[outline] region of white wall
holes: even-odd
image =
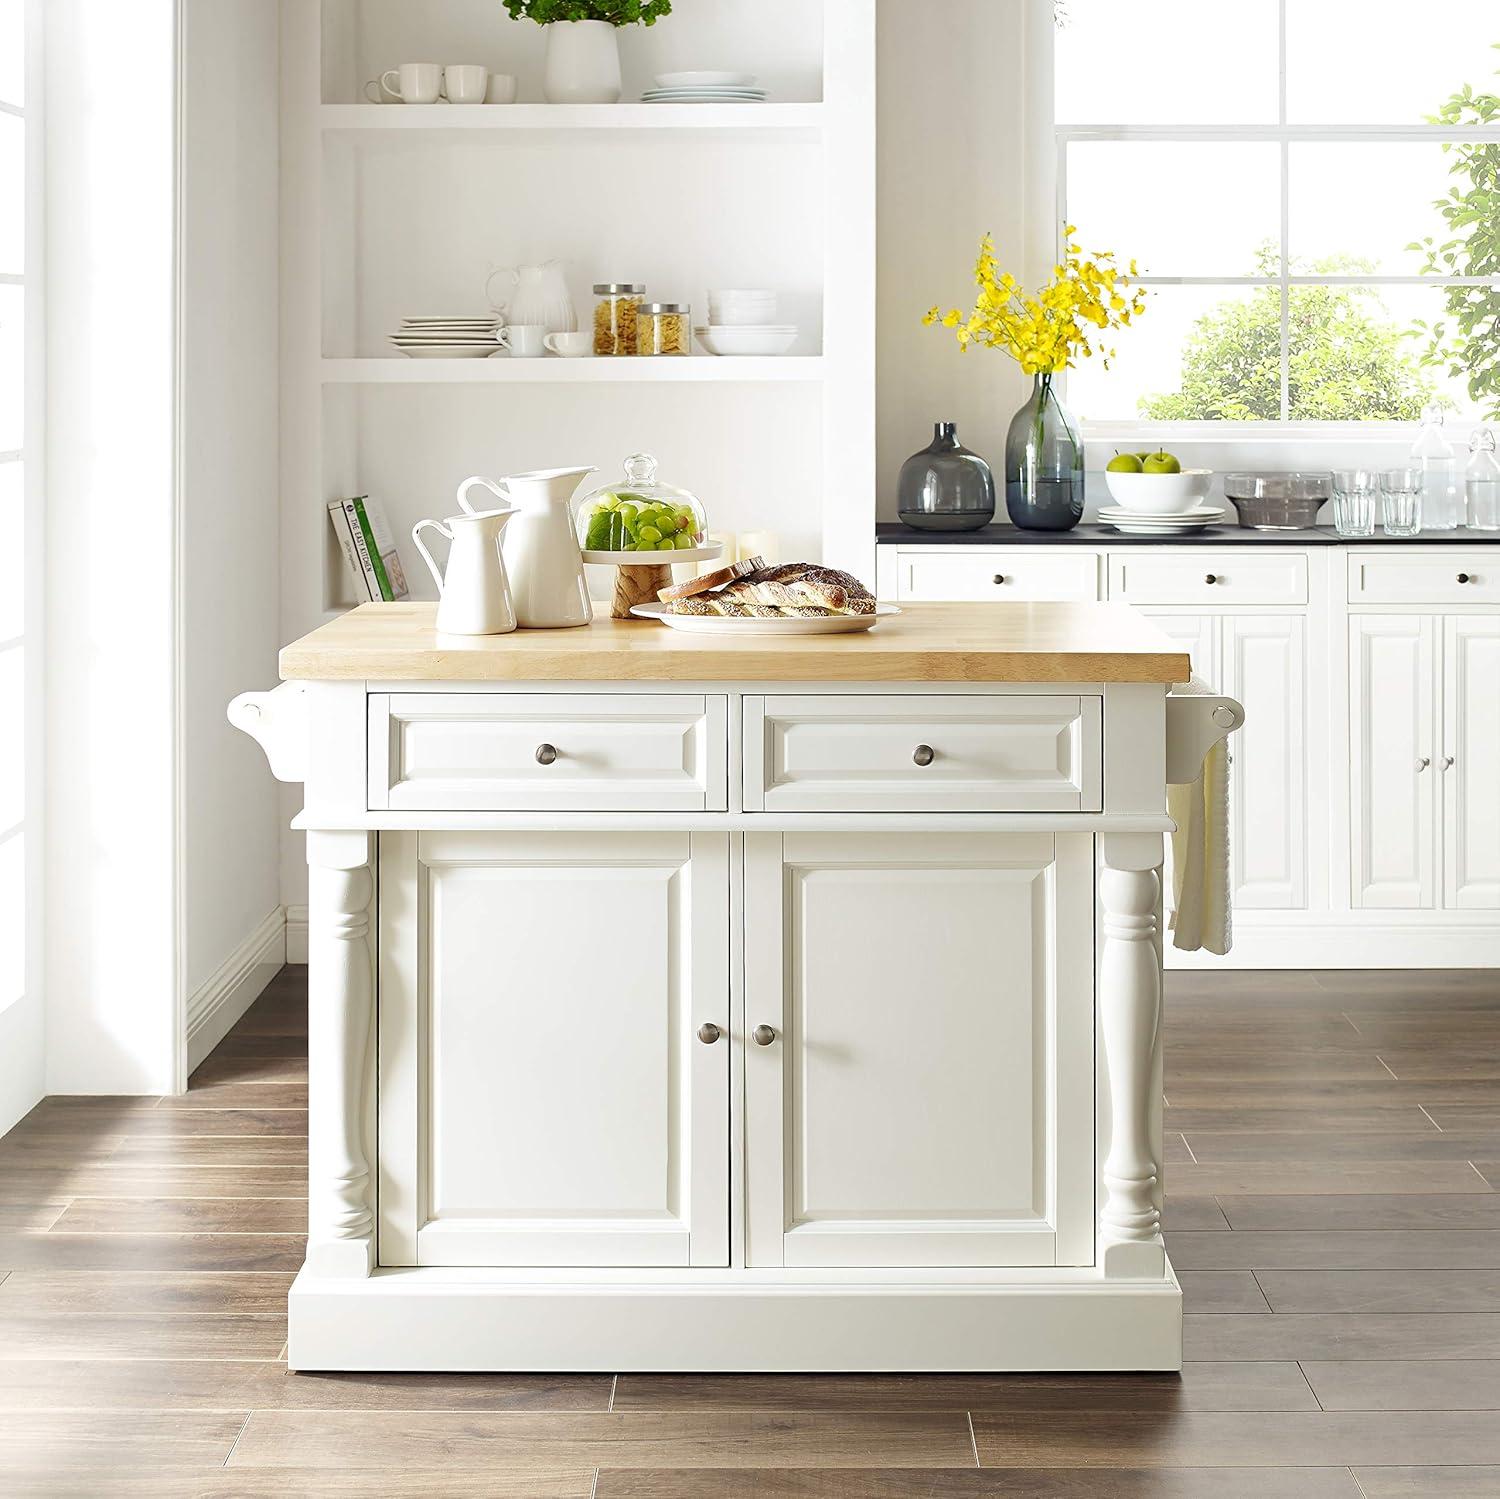
[[[47,377],[45,626],[48,664],[45,765],[47,1085],[48,1093],[162,1091],[172,1087],[176,1051],[174,695],[174,6],[171,0],[50,0],[45,7],[47,134],[46,186]]]
[[[227,723],[224,706],[238,691],[274,684],[279,641],[278,412],[278,7],[267,0],[182,0],[181,215],[182,219],[181,455],[183,854],[184,983],[190,1025],[209,1025],[194,1052],[207,1048],[257,993],[273,954],[260,955],[259,968],[227,992],[239,968],[257,963],[243,945],[279,907],[278,848],[279,798],[259,746]],[[227,1003],[211,1017],[203,1009],[223,997]]]
[[[922,327],[921,317],[931,305],[969,307],[973,298],[972,269],[983,233],[992,232],[1004,264],[1036,274],[1036,234],[1052,221],[1033,155],[1044,143],[1026,140],[1027,91],[1051,87],[1046,69],[1027,64],[1046,44],[1035,28],[1051,26],[1049,0],[878,0],[878,513],[881,520],[895,519],[895,487],[902,460],[931,440],[934,421],[956,420],[961,440],[1001,471],[1006,427],[1031,385],[1011,360],[989,350],[961,353],[949,331]]]

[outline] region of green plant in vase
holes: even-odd
[[[544,27],[548,37],[544,92],[547,102],[562,104],[617,103],[622,89],[617,33],[619,28],[636,25],[651,26],[672,12],[672,0],[502,0],[512,20],[528,20]]]
[[[1026,294],[1013,275],[1000,269],[992,236],[984,236],[974,274],[979,294],[971,311],[930,309],[923,321],[953,330],[963,352],[974,346],[996,349],[1011,356],[1034,381],[1032,395],[1011,421],[1006,443],[1005,480],[1007,510],[1013,524],[1028,529],[1065,531],[1078,523],[1083,511],[1084,448],[1076,422],[1057,397],[1056,378],[1082,358],[1100,357],[1107,368],[1114,351],[1103,339],[1145,312],[1145,292],[1131,279],[1138,273],[1134,260],[1122,271],[1111,252],[1094,252],[1085,259],[1070,224],[1065,231],[1065,253],[1049,282],[1034,295]]]

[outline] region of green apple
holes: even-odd
[[[1117,452],[1107,465],[1107,472],[1116,473],[1139,473],[1143,471],[1142,461],[1139,457],[1133,454]]]
[[[1164,451],[1157,451],[1147,456],[1144,460],[1142,466],[1144,472],[1150,474],[1177,474],[1181,472],[1181,462],[1174,456]]]

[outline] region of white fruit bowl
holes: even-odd
[[[1125,510],[1146,515],[1172,515],[1188,511],[1206,497],[1213,471],[1205,469],[1188,469],[1176,474],[1158,474],[1106,472],[1105,477],[1112,499]]]
[[[774,356],[786,354],[796,342],[798,331],[795,327],[720,327],[701,327],[695,330],[700,343],[711,355],[726,356]]]

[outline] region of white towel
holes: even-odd
[[[1168,786],[1168,811],[1177,826],[1172,836],[1172,913],[1169,922],[1175,949],[1188,951],[1204,949],[1223,956],[1232,946],[1232,920],[1229,875],[1228,755],[1224,741],[1219,739],[1205,756],[1199,777],[1193,783]],[[1173,689],[1179,694],[1210,695],[1213,690],[1196,677],[1192,682]]]

